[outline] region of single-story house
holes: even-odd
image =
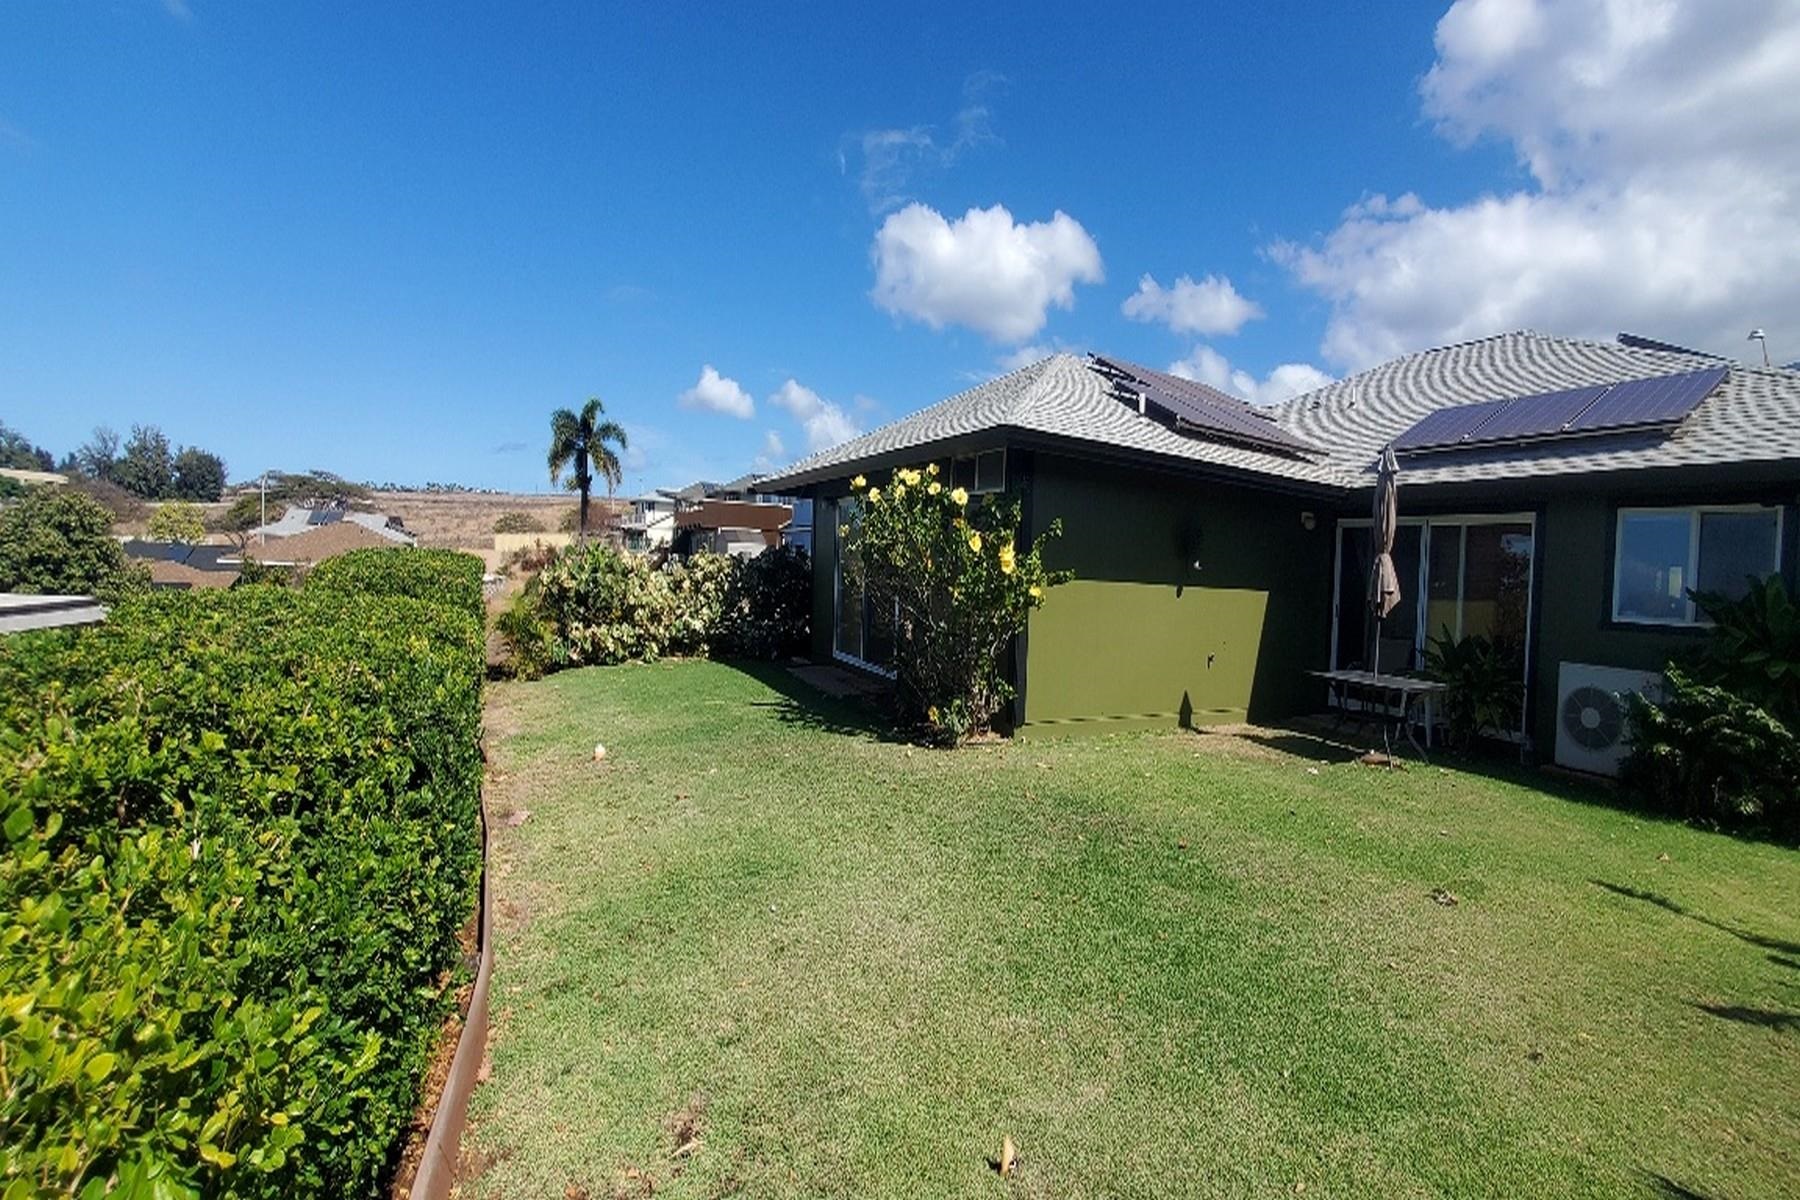
[[[885,672],[891,648],[840,564],[838,528],[857,520],[851,478],[934,461],[974,494],[1005,490],[1019,495],[1028,537],[1061,520],[1064,535],[1047,550],[1049,565],[1074,571],[1074,581],[1052,591],[1014,648],[1015,725],[1022,732],[1278,719],[1320,709],[1326,693],[1310,670],[1366,667],[1378,651],[1383,670],[1419,669],[1429,637],[1480,633],[1517,648],[1524,716],[1517,734],[1546,758],[1566,742],[1572,759],[1609,734],[1572,690],[1655,671],[1705,630],[1688,589],[1741,589],[1745,576],[1779,571],[1794,583],[1800,488],[1800,371],[1744,365],[1629,335],[1609,344],[1518,331],[1407,355],[1267,409],[1124,360],[1056,354],[798,463],[758,486],[815,500],[814,657]],[[1396,558],[1404,599],[1376,632],[1365,605],[1376,462],[1390,444],[1402,466]]]
[[[242,561],[238,550],[230,545],[184,543],[129,539],[122,544],[127,558],[147,565],[153,587],[174,590],[220,589],[232,587],[241,575]]]

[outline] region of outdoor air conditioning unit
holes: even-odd
[[[1616,776],[1627,749],[1627,712],[1626,693],[1636,693],[1654,699],[1660,696],[1662,680],[1660,673],[1571,662],[1560,663],[1555,758],[1557,765],[1595,774]]]

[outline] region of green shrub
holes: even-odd
[[[324,560],[310,571],[305,582],[308,589],[339,594],[413,598],[447,604],[473,616],[479,622],[484,621],[483,566],[479,558],[455,550],[419,549],[398,546],[355,550]]]
[[[0,1059],[0,1194],[373,1196],[418,1100],[418,1086],[462,963],[457,934],[472,909],[479,863],[481,630],[464,605],[309,589],[251,588],[227,592],[155,593],[121,603],[101,627],[20,635],[0,641]]]
[[[112,516],[103,506],[82,492],[61,488],[32,488],[23,498],[0,511],[0,590],[38,594],[92,594],[110,598],[142,581],[129,568],[119,542],[110,535]]]
[[[812,569],[807,551],[793,546],[773,547],[738,565],[723,607],[717,638],[721,652],[732,656],[766,660],[781,659],[804,653],[808,647],[812,600]]]
[[[528,512],[518,511],[510,511],[501,514],[493,523],[493,533],[498,534],[527,533],[543,532],[545,527],[539,519]]]
[[[1767,710],[1791,728],[1800,729],[1800,611],[1780,577],[1772,575],[1761,581],[1752,580],[1744,596],[1736,601],[1716,593],[1696,593],[1693,599],[1712,625],[1712,632],[1693,667],[1695,677],[1731,690],[1744,699]]]
[[[810,620],[810,575],[804,551],[775,547],[746,562],[706,552],[657,566],[647,559],[595,543],[567,547],[542,566],[495,624],[509,648],[514,672],[529,679],[560,667],[654,660],[666,654],[770,658],[805,648]]]
[[[854,480],[861,510],[856,521],[840,531],[851,577],[862,582],[874,612],[886,614],[893,634],[898,697],[907,717],[924,723],[934,740],[952,741],[986,731],[1014,690],[1005,676],[1005,655],[1033,609],[1041,606],[1046,590],[1069,576],[1045,570],[1042,549],[1061,530],[1058,522],[1021,552],[1018,547],[1019,506],[1016,497],[985,496],[973,503],[962,488],[944,488],[934,465],[895,471],[886,489]]]

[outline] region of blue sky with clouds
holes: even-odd
[[[895,417],[1050,348],[1097,349],[1182,371],[1265,402],[1404,350],[1522,325],[1594,337],[1630,328],[1741,356],[1749,326],[1768,325],[1773,352],[1800,358],[1799,11],[1781,0],[1405,3],[866,8],[852,5],[269,5],[192,0],[26,1],[0,8],[0,418],[60,454],[101,424],[159,423],[173,439],[220,450],[238,478],[268,467],[333,469],[355,478],[540,488],[548,410],[598,394],[633,436],[628,489],[771,466]]]

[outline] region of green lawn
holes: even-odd
[[[474,1143],[487,1168],[468,1191],[491,1196],[1095,1196],[1791,1196],[1800,1193],[1800,853],[1637,817],[1531,775],[1510,779],[1427,766],[1388,772],[1207,734],[1122,735],[932,752],[877,740],[852,708],[816,702],[784,673],[687,663],[574,672],[493,690],[489,714],[500,916],[491,1081],[476,1094]],[[988,1165],[1009,1135],[1022,1163],[1005,1182]]]

